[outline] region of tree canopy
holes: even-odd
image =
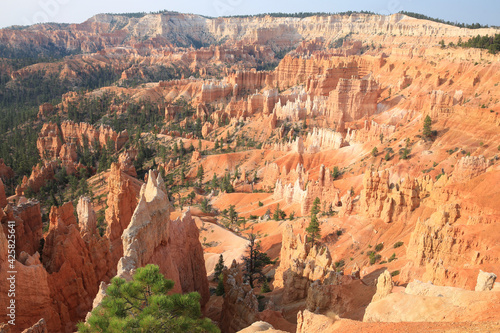
[[[149,265],[137,269],[132,281],[128,282],[121,278],[115,277],[106,291],[107,295],[99,306],[93,310],[87,322],[78,324],[78,332],[180,332],[221,332],[208,318],[201,318],[200,295],[196,292],[185,294],[166,295],[174,287],[174,282],[165,278],[160,272],[159,267],[155,265]]]

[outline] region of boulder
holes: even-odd
[[[488,273],[481,270],[480,271],[478,275],[475,291],[489,291],[493,289],[497,276],[493,273]]]

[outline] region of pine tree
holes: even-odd
[[[197,173],[197,177],[199,182],[199,186],[201,187],[203,183],[204,171],[204,170],[202,165],[201,164],[198,168]]]
[[[175,141],[173,147],[173,151],[175,156],[176,154],[176,157],[179,153],[179,148],[177,142],[178,141]]]
[[[249,236],[249,244],[247,247],[248,255],[243,258],[245,264],[244,269],[244,278],[250,285],[253,289],[255,280],[261,280],[265,279],[265,275],[262,273],[262,269],[267,265],[273,263],[269,257],[265,252],[260,252],[260,243],[256,242],[256,235],[252,233]]]
[[[186,332],[221,332],[209,319],[202,318],[200,303],[200,295],[196,292],[184,294],[168,294],[174,285],[173,281],[167,279],[161,274],[158,265],[148,265],[137,269],[132,281],[128,282],[121,278],[116,277],[112,279],[111,284],[106,291],[106,295],[99,306],[93,310],[87,322],[77,324],[78,332],[86,333],[103,332]]]
[[[214,280],[218,278],[222,273],[223,271],[226,266],[224,264],[224,259],[222,254],[220,254],[218,263],[216,265],[214,269]]]
[[[432,120],[428,114],[424,120],[423,132],[423,136],[429,139],[432,135]]]
[[[276,221],[279,221],[280,219],[281,214],[280,213],[279,202],[277,206],[277,207],[273,215],[273,219]]]
[[[180,173],[181,183],[184,184],[186,178],[185,175],[185,168],[183,164],[181,167]]]
[[[212,189],[216,189],[218,186],[218,180],[215,172],[213,175],[213,177],[211,181],[211,185]]]
[[[223,296],[225,293],[224,285],[223,280],[223,274],[221,273],[218,277],[218,284],[216,290],[216,296]]]
[[[235,223],[238,219],[238,214],[235,209],[235,207],[234,205],[230,205],[229,209],[229,213],[228,213],[230,221],[231,224]]]
[[[311,209],[311,220],[308,227],[307,226],[306,231],[308,236],[308,240],[314,245],[317,239],[321,238],[321,231],[317,215],[319,212],[320,203],[320,199],[318,197],[314,200],[313,205]]]
[[[193,202],[194,198],[195,200],[196,195],[194,191],[192,191],[188,196],[189,201],[190,199],[190,203],[192,206]]]

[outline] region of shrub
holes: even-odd
[[[379,254],[374,255],[373,252],[371,256],[370,254],[370,264],[372,265],[374,264],[381,259],[381,255]]]
[[[383,243],[380,243],[375,246],[375,250],[376,252],[380,252],[383,248],[384,247]]]
[[[259,208],[260,207],[264,206],[264,205],[260,200],[258,203]]]
[[[398,270],[394,271],[391,273],[391,275],[392,277],[396,276],[400,274],[400,271]]]
[[[267,278],[264,278],[264,280],[263,284],[261,288],[261,293],[267,293],[271,291],[271,290],[268,283]]]
[[[335,180],[336,179],[341,175],[341,173],[338,167],[339,166],[334,166],[332,174],[332,176]]]
[[[395,243],[393,247],[394,247],[395,249],[400,247],[405,244],[403,243],[405,242],[398,241],[400,242]]]
[[[388,262],[391,262],[397,259],[396,256],[396,255],[394,252],[392,255],[388,260]]]

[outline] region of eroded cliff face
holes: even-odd
[[[395,221],[400,216],[407,216],[418,207],[420,203],[419,190],[418,184],[416,180],[412,179],[408,176],[401,182],[394,184],[389,184],[389,172],[385,170],[381,172],[375,172],[368,169],[363,178],[363,189],[360,200],[361,204],[361,212],[367,216],[381,218],[384,222],[389,223]]]
[[[298,164],[296,170],[292,170],[287,174],[285,169],[281,174],[270,176],[266,178],[277,177],[274,189],[274,198],[278,200],[283,198],[286,204],[296,203],[300,205],[302,215],[307,215],[311,208],[315,199],[318,197],[326,208],[336,206],[340,200],[339,197],[340,191],[334,185],[330,170],[323,165],[320,168],[317,180],[309,180],[309,175],[304,170],[302,165]]]
[[[150,171],[148,175],[147,183],[142,186],[138,203],[127,229],[125,229],[122,236],[123,248],[123,255],[118,264],[118,277],[131,278],[135,269],[150,264],[157,264],[165,277],[175,282],[173,291],[181,293],[197,291],[201,294],[201,306],[205,305],[209,298],[208,283],[201,244],[198,239],[199,231],[189,212],[185,213],[182,217],[174,221],[170,221],[170,204],[165,191],[165,186],[161,177]]]
[[[258,302],[257,298],[249,284],[244,284],[242,272],[234,260],[231,267],[224,270],[224,288],[225,292],[220,321],[220,327],[222,331],[231,333],[239,331],[255,322],[259,313],[258,306]]]
[[[274,288],[283,288],[283,305],[294,301],[304,299],[307,297],[311,283],[318,280],[324,284],[328,284],[330,280],[334,280],[338,278],[337,274],[332,266],[332,262],[330,254],[327,248],[319,245],[311,247],[302,236],[294,234],[292,226],[288,224],[283,235],[282,246],[280,257],[280,264],[275,274],[275,279],[273,283]]]
[[[68,203],[58,208],[53,207],[50,214],[50,225],[48,234],[45,239],[45,244],[42,256],[43,263],[48,275],[47,283],[49,284],[51,292],[50,296],[60,316],[63,330],[67,332],[73,330],[73,325],[84,316],[92,304],[93,297],[98,292],[98,285],[102,272],[96,271],[91,254],[92,249],[83,239],[77,224],[72,203]],[[100,253],[104,257],[107,253]]]
[[[24,309],[16,314],[16,326],[13,327],[15,332],[20,332],[23,328],[27,328],[35,324],[41,317],[51,324],[47,325],[50,330],[58,332],[63,331],[61,320],[57,307],[55,307],[51,297],[51,291],[48,282],[48,276],[47,272],[41,263],[39,253],[32,256],[24,253],[13,263],[17,272],[16,277],[16,286],[18,286],[16,294],[16,309]],[[8,278],[9,264],[7,260],[7,248],[8,244],[6,235],[1,227],[0,229],[0,277],[4,282]],[[4,295],[8,295],[9,285],[6,283],[0,283],[0,291]],[[9,297],[2,297],[0,300],[0,305],[4,308],[8,307]],[[1,321],[7,323],[10,319],[3,314]]]
[[[224,38],[234,42],[243,41],[249,44],[267,44],[282,48],[301,43],[303,39],[323,38],[325,43],[329,43],[339,37],[350,33],[365,37],[375,41],[382,40],[379,35],[389,35],[392,43],[396,45],[409,36],[419,37],[437,41],[442,36],[458,38],[458,36],[474,36],[474,31],[432,22],[422,25],[420,21],[400,14],[388,16],[360,14],[344,15],[318,16],[303,18],[272,18],[268,17],[240,18],[233,17],[212,19],[190,14],[166,12],[161,14],[147,14],[141,17],[133,18],[118,15],[100,14],[80,24],[74,24],[66,26],[57,24],[42,24],[33,29],[22,30],[14,29],[1,29],[0,40],[13,49],[25,48],[30,50],[47,51],[51,45],[61,52],[75,51],[92,52],[112,46],[143,44],[151,44],[159,47],[174,44],[189,46],[193,40],[203,44],[211,44]],[[479,29],[481,34],[494,34],[494,29]],[[226,52],[217,51],[213,54],[222,59]],[[202,59],[204,54],[200,53],[197,58]],[[325,39],[325,31],[329,32]],[[154,39],[147,36],[155,36]]]
[[[135,190],[132,179],[122,172],[120,164],[113,163],[110,169],[110,173],[108,179],[108,187],[107,208],[105,212],[105,218],[107,225],[105,234],[110,242],[110,254],[114,263],[110,269],[114,270],[118,261],[123,255],[123,249],[121,237],[123,232],[128,226],[130,222],[138,201],[137,196],[137,190]]]
[[[116,133],[110,126],[101,125],[98,129],[87,123],[75,123],[71,121],[63,121],[59,127],[57,124],[49,122],[44,124],[37,141],[37,145],[41,158],[47,160],[53,160],[60,158],[68,163],[73,162],[77,162],[77,156],[76,151],[77,147],[83,148],[87,146],[90,150],[96,143],[101,147],[106,147],[111,142],[115,150],[119,151],[128,140],[128,133],[124,131],[120,133]]]
[[[7,234],[8,231],[7,226],[7,221],[14,221],[15,225],[16,245],[15,249],[17,257],[23,252],[33,256],[40,248],[40,240],[42,237],[42,217],[39,202],[33,200],[23,202],[17,205],[7,204],[2,211],[0,208],[0,220],[5,233]]]

